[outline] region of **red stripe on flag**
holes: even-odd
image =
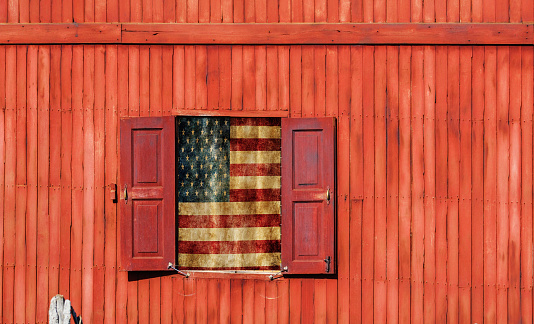
[[[280,168],[280,164],[274,163],[269,163],[265,164],[230,164],[230,176],[280,176],[281,174]]]
[[[234,254],[257,253],[273,253],[280,252],[281,248],[281,242],[278,240],[257,240],[253,241],[179,241],[178,246],[178,252],[188,254]]]
[[[230,201],[233,202],[259,201],[280,201],[281,189],[230,189]]]
[[[281,139],[268,139],[246,138],[232,138],[230,141],[230,150],[233,151],[281,151]]]
[[[251,227],[273,227],[280,226],[280,214],[251,214],[247,215],[179,215],[178,220],[178,224],[179,228],[228,228]]]
[[[231,118],[231,126],[280,126],[281,124],[281,118],[250,118],[244,117],[242,118]]]

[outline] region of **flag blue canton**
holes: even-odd
[[[183,117],[178,119],[178,176],[178,196],[179,202],[229,202],[230,192],[230,119],[226,117],[217,118],[211,117]]]

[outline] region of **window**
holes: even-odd
[[[121,200],[121,265],[128,270],[165,270],[169,262],[187,269],[229,269],[233,268],[268,269],[287,269],[289,274],[335,273],[335,198],[335,129],[334,118],[283,118],[281,122],[281,203],[273,198],[280,188],[280,169],[265,173],[272,181],[268,184],[244,184],[236,189],[256,188],[255,193],[237,192],[239,203],[253,207],[249,214],[258,216],[259,224],[249,226],[267,228],[249,237],[241,230],[232,229],[232,225],[223,225],[234,234],[231,238],[211,233],[206,223],[214,220],[209,214],[229,216],[234,212],[207,212],[201,209],[215,202],[230,200],[224,196],[230,193],[228,174],[224,170],[230,170],[230,164],[247,164],[246,157],[238,154],[205,155],[186,153],[207,149],[226,150],[225,136],[217,137],[218,145],[200,146],[196,144],[202,137],[179,137],[187,133],[209,131],[224,133],[231,132],[228,122],[243,123],[245,118],[150,117],[121,119]],[[211,122],[219,124],[215,128],[192,127],[191,123]],[[246,259],[250,259],[236,266],[219,260]],[[265,157],[271,164],[278,165],[275,156]],[[281,212],[281,235],[276,223]],[[249,252],[259,252],[262,256],[244,256]],[[192,214],[196,225],[186,225]],[[210,164],[199,163],[202,158],[211,159]],[[210,181],[218,183],[202,191]],[[266,145],[277,145],[270,141],[264,141]],[[194,181],[183,181],[193,176]],[[215,158],[221,165],[214,165]],[[263,118],[266,123],[274,122]],[[191,158],[195,163],[187,163]]]

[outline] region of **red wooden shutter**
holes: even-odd
[[[121,255],[122,267],[128,270],[165,270],[169,262],[175,263],[175,130],[174,117],[127,118],[120,121],[120,139],[121,159],[120,166],[121,184],[119,193],[121,209]]]
[[[289,118],[282,120],[282,268],[287,267],[290,274],[304,274],[335,273],[335,168],[335,118]]]

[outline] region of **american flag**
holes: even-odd
[[[178,267],[185,269],[254,270],[272,270],[280,268],[280,153],[281,149],[280,134],[280,118],[185,117],[178,119],[177,131],[178,143],[177,163],[178,175],[177,187],[178,197]]]

